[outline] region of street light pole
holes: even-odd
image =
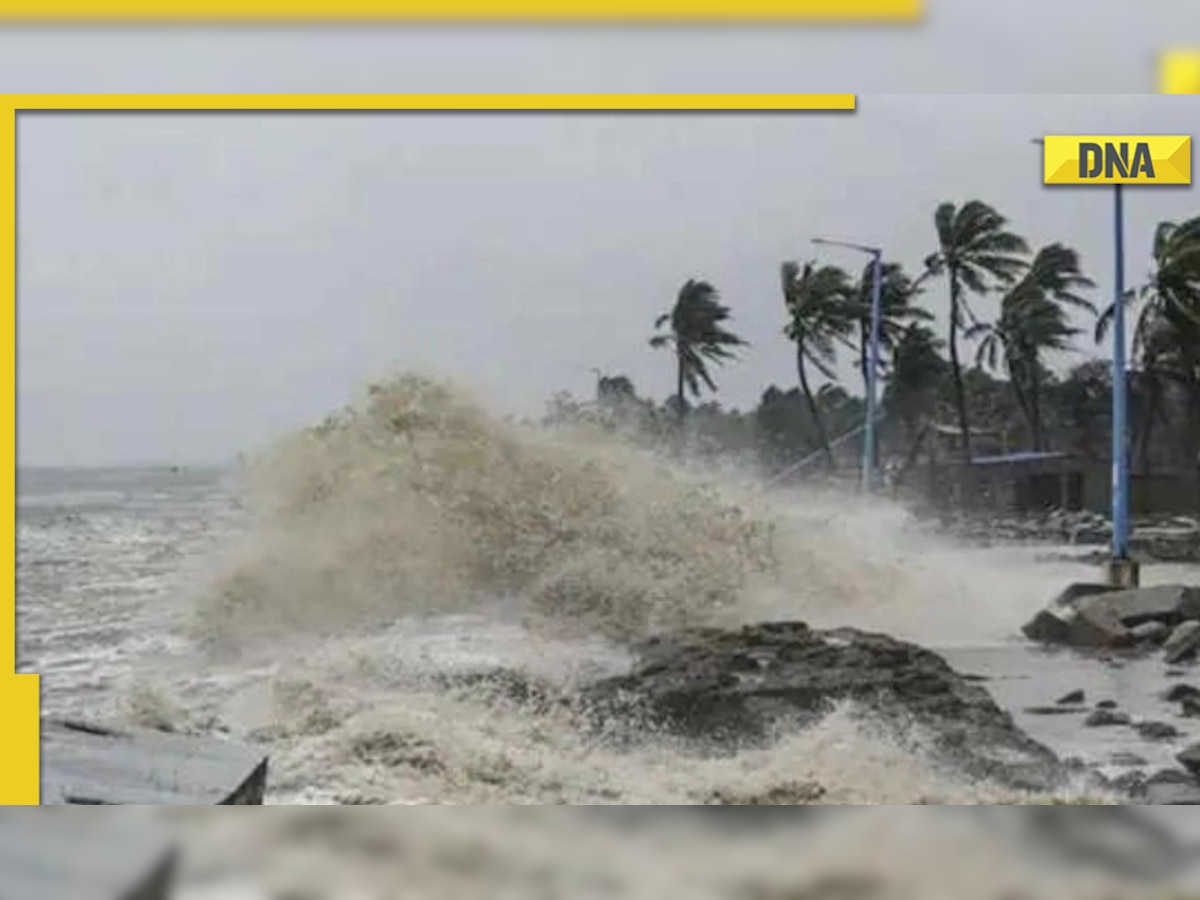
[[[820,238],[813,238],[813,244],[843,247],[865,253],[872,257],[872,277],[868,356],[866,376],[866,406],[862,460],[862,487],[865,493],[872,493],[876,488],[877,451],[878,442],[876,429],[877,411],[877,384],[880,350],[882,274],[882,249]]]
[[[1113,419],[1112,440],[1112,552],[1114,575],[1118,569],[1127,565],[1129,533],[1129,474],[1127,432],[1127,409],[1128,389],[1127,382],[1124,295],[1124,253],[1123,198],[1122,186],[1118,183],[1114,188],[1114,245],[1115,255],[1114,274],[1115,278],[1113,324],[1112,415]]]
[[[1129,558],[1129,485],[1130,481],[1127,430],[1128,375],[1127,371],[1124,298],[1124,214],[1122,185],[1118,182],[1114,187],[1114,297],[1112,331],[1112,460],[1111,511],[1112,525],[1111,558],[1108,565],[1108,581],[1119,588],[1137,586],[1139,579],[1138,565]],[[1033,139],[1032,143],[1044,145],[1044,139]]]

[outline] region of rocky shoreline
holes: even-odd
[[[1109,557],[1104,549],[1111,540],[1111,521],[1098,513],[1054,510],[1042,515],[1004,518],[967,516],[945,523],[946,529],[961,539],[986,546],[1001,544],[1029,545],[1033,544],[1068,545],[1080,548],[1080,553],[1056,554],[1051,556],[1079,562],[1101,563]],[[1155,516],[1134,518],[1130,539],[1130,552],[1139,562],[1200,563],[1200,520],[1186,516]]]
[[[594,739],[619,747],[664,740],[688,752],[715,756],[768,747],[789,733],[814,725],[846,702],[871,725],[930,758],[949,774],[1029,794],[1049,794],[1067,789],[1111,793],[1114,785],[1077,762],[1064,760],[1022,730],[976,677],[960,674],[935,652],[886,635],[849,628],[818,630],[796,621],[762,623],[731,630],[696,628],[660,636],[633,647],[636,662],[628,673],[595,681],[564,693],[507,668],[445,676],[442,686],[469,689],[473,695],[490,692],[534,709],[567,708]],[[752,799],[713,797],[713,804],[802,805],[820,801],[822,786],[805,782],[774,796]]]

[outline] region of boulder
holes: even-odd
[[[1128,714],[1105,708],[1094,710],[1084,721],[1085,727],[1103,727],[1126,726],[1131,724],[1131,719]]]
[[[1200,805],[1200,785],[1186,772],[1169,769],[1158,772],[1147,781],[1144,790],[1144,802],[1148,805]]]
[[[1170,740],[1181,736],[1179,730],[1169,723],[1154,721],[1142,721],[1134,724],[1133,727],[1143,739],[1156,741],[1165,740]]]
[[[1111,586],[1103,584],[1079,582],[1068,585],[1047,607],[1037,613],[1022,629],[1025,636],[1031,640],[1043,643],[1075,643],[1078,638],[1076,623],[1079,617],[1079,603],[1088,598],[1114,592]]]
[[[1180,683],[1172,686],[1161,695],[1163,700],[1173,703],[1180,703],[1188,699],[1193,699],[1200,698],[1200,689],[1188,684]]]
[[[1163,644],[1164,659],[1169,664],[1175,664],[1194,655],[1200,646],[1200,621],[1188,620],[1178,625]]]
[[[1147,640],[1163,635],[1163,629],[1159,625],[1136,632],[1139,627],[1152,623],[1170,626],[1200,615],[1200,589],[1179,585],[1167,585],[1121,590],[1102,584],[1074,583],[1062,592],[1050,605],[1038,613],[1023,629],[1025,636],[1040,642],[1095,647],[1115,647],[1137,642],[1139,633]]]
[[[1196,775],[1200,775],[1200,743],[1196,743],[1181,751],[1176,757],[1177,761],[1187,770]]]
[[[1056,703],[1060,705],[1074,705],[1083,704],[1086,699],[1085,691],[1081,690],[1075,690],[1059,698]]]
[[[1096,706],[1097,709],[1102,709],[1109,710],[1116,709],[1118,705],[1115,700],[1108,699],[1097,702]]]
[[[607,735],[641,737],[660,735],[696,743],[701,751],[718,752],[768,745],[788,728],[802,728],[821,719],[840,701],[853,701],[877,723],[906,734],[914,722],[931,735],[935,757],[966,774],[1032,790],[1045,790],[1061,784],[1069,774],[1053,752],[1024,733],[984,688],[963,678],[934,652],[887,636],[850,629],[817,631],[797,621],[751,625],[737,630],[694,629],[659,637],[634,648],[639,660],[630,674],[606,679],[583,689],[586,707]]]

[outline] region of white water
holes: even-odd
[[[962,669],[991,674],[994,695],[1012,707],[1045,703],[1077,685],[1153,713],[1159,669],[1106,670],[1092,662],[1032,655],[1015,636],[1019,625],[1066,581],[1095,576],[1084,567],[1034,562],[1031,549],[972,549],[926,532],[897,506],[811,492],[759,492],[729,479],[700,481],[597,435],[545,435],[503,427],[457,396],[419,381],[399,382],[325,438],[297,437],[234,482],[227,474],[153,471],[23,474],[19,507],[19,657],[23,670],[42,672],[46,712],[118,718],[260,742],[271,755],[271,804],[705,804],[713,802],[854,805],[1105,802],[1104,797],[1028,797],[940,772],[922,755],[920,733],[898,742],[847,707],[771,749],[723,759],[699,759],[656,744],[621,753],[586,740],[565,713],[536,713],[504,698],[430,684],[430,674],[502,664],[563,685],[623,667],[623,639],[673,625],[785,618],[887,631],[943,651]],[[1099,762],[1134,738],[1086,732],[1062,717],[1023,719],[1035,736]],[[943,858],[944,837],[925,826],[887,846],[901,858]],[[260,860],[290,846],[289,818],[233,842],[257,847]],[[977,833],[973,840],[996,874],[1005,870],[1004,851]],[[414,841],[418,829],[394,818],[379,840]],[[1147,570],[1150,581],[1195,580],[1195,573],[1166,566]],[[707,848],[700,857],[716,871],[735,864]],[[1171,748],[1142,746],[1137,751],[1166,764]],[[850,847],[867,838],[852,830],[829,840]],[[431,883],[406,896],[433,896],[450,889]]]

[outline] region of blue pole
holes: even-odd
[[[1129,475],[1127,445],[1127,387],[1124,293],[1123,200],[1121,184],[1116,184],[1114,198],[1115,274],[1114,314],[1113,318],[1112,429],[1112,555],[1114,560],[1126,560],[1128,556],[1129,521]]]
[[[870,338],[867,377],[866,420],[863,453],[863,489],[868,493],[873,491],[876,483],[875,472],[877,459],[876,410],[877,381],[879,361],[882,274],[881,251],[873,251]]]

